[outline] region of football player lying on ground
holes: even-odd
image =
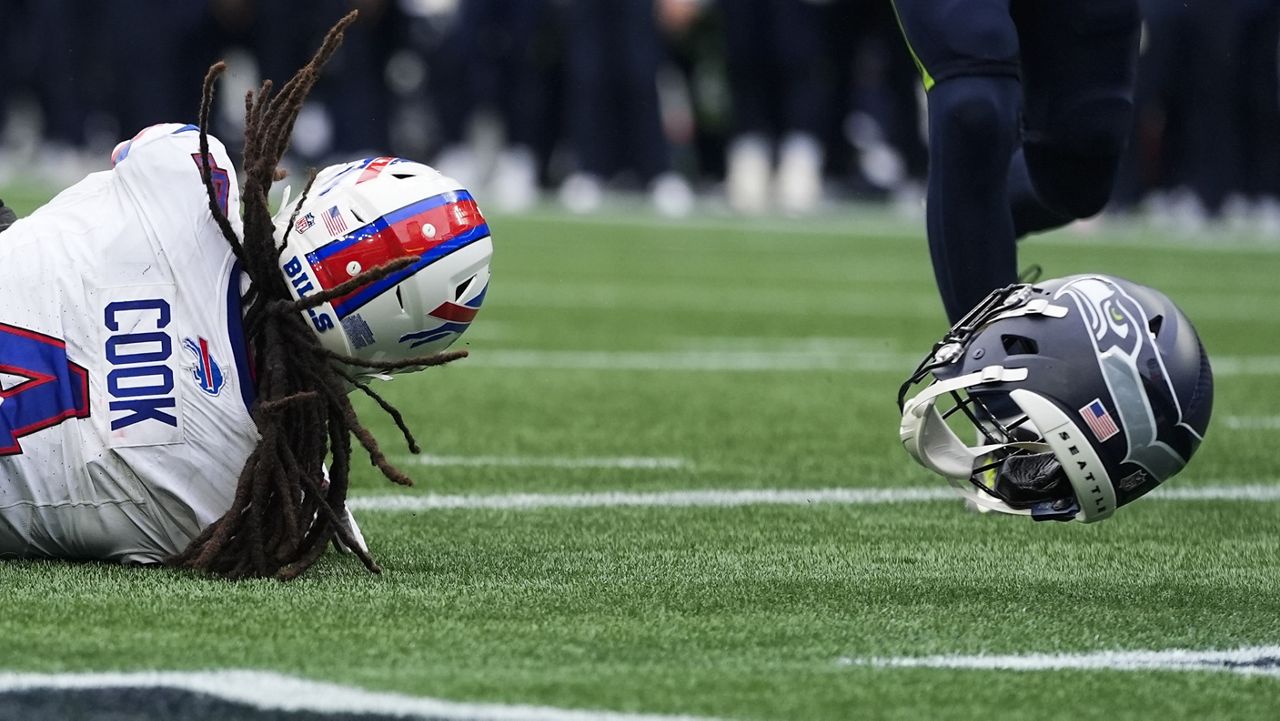
[[[0,556],[166,563],[228,577],[295,577],[317,560],[332,539],[354,552],[372,572],[378,569],[345,505],[354,435],[384,476],[403,485],[411,481],[387,461],[347,400],[354,388],[373,396],[418,451],[399,413],[367,388],[367,376],[443,364],[466,354],[442,351],[465,329],[484,297],[492,248],[487,226],[468,192],[425,165],[392,158],[376,158],[326,168],[273,218],[266,200],[301,104],[355,13],[332,28],[315,57],[275,94],[269,82],[246,98],[243,195],[225,149],[205,132],[218,64],[206,76],[199,125],[152,126],[116,148],[111,171],[94,173],[0,234]]]

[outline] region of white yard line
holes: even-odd
[[[1269,376],[1280,375],[1280,356],[1210,356],[1214,377],[1233,376]]]
[[[1280,430],[1280,416],[1227,416],[1222,421],[1223,425],[1229,428],[1237,430]]]
[[[699,717],[636,714],[503,704],[467,703],[381,692],[374,692],[352,687],[307,680],[271,672],[244,670],[216,670],[197,672],[74,673],[67,674],[0,673],[0,691],[166,688],[204,694],[265,710],[296,711],[327,714],[376,714],[411,718],[452,719],[471,721],[693,721]]]
[[[878,371],[908,374],[923,356],[889,352],[861,352],[837,353],[796,350],[758,351],[558,351],[503,349],[487,349],[475,353],[464,362],[469,367],[520,369],[630,371],[701,371],[705,372],[766,371],[812,372],[817,371],[866,372]]]
[[[1155,490],[1147,498],[1174,501],[1237,501],[1270,502],[1280,501],[1280,485],[1269,484],[1218,485],[1177,487],[1176,480],[1173,485]]]
[[[853,206],[800,224],[769,220],[753,220],[705,215],[695,219],[670,220],[642,212],[620,210],[587,216],[551,211],[520,216],[522,222],[553,223],[558,226],[567,225],[625,227],[643,229],[730,233],[735,242],[758,239],[772,242],[779,236],[855,239],[876,236],[924,236],[924,218],[904,218],[885,208]],[[1280,243],[1273,237],[1251,232],[1216,232],[1212,243],[1205,242],[1204,234],[1172,231],[1143,222],[1111,217],[1104,220],[1096,230],[1084,231],[1066,229],[1038,236],[1032,242],[1037,245],[1069,246],[1104,245],[1109,248],[1120,247],[1172,249],[1208,254],[1251,252],[1271,253],[1280,251]]]
[[[929,502],[959,499],[950,488],[940,485],[927,487],[791,489],[709,489],[678,491],[633,492],[613,491],[568,494],[538,493],[456,495],[395,495],[361,496],[350,498],[347,503],[353,510],[400,512],[479,509],[520,510],[633,507],[730,507],[772,505],[862,505]],[[1280,485],[1216,485],[1210,486],[1159,489],[1148,498],[1166,501],[1229,501],[1280,502]]]
[[[692,464],[684,459],[672,457],[559,457],[537,456],[449,456],[423,454],[399,456],[396,460],[402,464],[438,467],[498,467],[576,469],[678,470],[691,468]]]
[[[348,504],[353,510],[412,511],[447,509],[478,509],[531,510],[553,508],[665,507],[729,507],[759,505],[861,504],[931,501],[959,497],[946,488],[932,488],[899,489],[731,490],[709,489],[705,490],[652,492],[607,492],[564,494],[533,493],[480,495],[424,495],[368,496],[349,499]]]
[[[1072,654],[982,655],[948,655],[921,657],[869,658],[839,658],[836,663],[843,666],[865,666],[881,668],[920,668],[1031,671],[1056,670],[1110,670],[1131,671],[1154,670],[1181,671],[1225,671],[1247,674],[1260,674],[1280,677],[1280,646],[1257,646],[1224,651],[1176,649],[1162,650],[1112,651]]]
[[[778,350],[660,351],[634,351],[489,349],[479,350],[463,362],[467,367],[513,369],[636,371],[750,372],[755,371],[810,372],[821,371],[854,372],[892,372],[906,376],[923,357],[919,354],[875,350],[838,352],[827,349],[804,350],[788,349],[786,339],[777,341]],[[1280,356],[1223,356],[1211,358],[1215,377],[1280,375]]]
[[[779,351],[790,352],[812,352],[832,354],[881,353],[897,350],[898,339],[881,336],[679,336],[670,338],[674,350],[700,352],[743,352],[766,353]]]

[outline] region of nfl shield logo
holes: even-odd
[[[298,217],[295,223],[295,228],[296,232],[301,233],[310,229],[315,223],[314,215],[310,213],[305,214],[305,215]]]

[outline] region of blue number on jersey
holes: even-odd
[[[7,388],[0,388],[0,455],[14,455],[22,452],[17,439],[35,432],[56,425],[69,418],[89,417],[88,373],[84,368],[68,359],[64,342],[33,331],[0,323],[0,372],[27,379]]]
[[[229,174],[227,170],[218,166],[216,161],[210,153],[209,160],[211,182],[220,208],[224,216],[228,213],[228,208],[230,183]],[[204,168],[204,158],[198,151],[191,156],[199,170],[203,172]]]

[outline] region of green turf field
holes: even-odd
[[[1280,501],[1280,320],[1275,310],[1280,244],[1230,237],[1165,242],[1138,227],[1054,234],[1024,244],[1023,261],[1041,263],[1049,276],[1103,270],[1163,289],[1197,324],[1218,371],[1214,425],[1197,458],[1169,490],[1252,488],[1257,494],[1237,500],[1153,495],[1097,526],[1049,525],[966,513],[958,501],[851,502],[709,505],[748,489],[759,499],[809,489],[938,489],[943,482],[915,465],[897,445],[896,386],[944,328],[919,223],[896,220],[879,211],[845,212],[808,223],[714,219],[675,225],[625,213],[587,221],[552,213],[494,220],[495,276],[483,310],[466,338],[473,358],[383,386],[404,411],[429,456],[406,464],[419,485],[400,491],[362,465],[353,495],[376,505],[378,496],[447,496],[454,508],[358,513],[384,574],[370,577],[353,559],[332,555],[298,582],[223,583],[166,571],[39,563],[0,564],[0,671],[264,669],[367,688],[451,699],[748,719],[1280,719],[1280,679],[1274,661],[1261,672],[1084,669],[1037,671],[878,667],[867,659],[982,654],[1014,655],[1280,646]],[[609,492],[651,494],[706,490],[706,503],[632,505],[614,506]],[[398,448],[393,425],[360,405],[388,448]],[[554,494],[544,504],[519,494]]]

